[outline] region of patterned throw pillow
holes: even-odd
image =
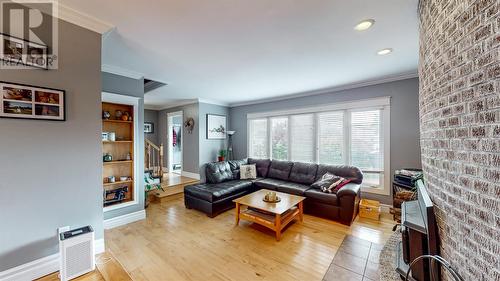
[[[255,164],[252,164],[248,165],[240,165],[240,179],[256,179],[257,175],[256,169],[256,165]]]
[[[351,181],[351,179],[346,179],[342,177],[329,173],[327,173],[323,175],[321,179],[311,185],[314,188],[320,189],[322,192],[327,193],[337,193],[338,190]]]

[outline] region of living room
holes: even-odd
[[[0,190],[0,280],[406,280],[500,280],[500,247],[500,1],[490,0],[450,1],[250,1],[151,1],[145,4],[130,0],[0,1],[1,13],[0,121],[2,156]]]

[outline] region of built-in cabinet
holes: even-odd
[[[103,113],[102,128],[103,171],[102,173],[103,187],[103,206],[106,207],[114,206],[135,200],[134,196],[135,162],[134,123],[135,119],[134,112],[134,107],[130,105],[106,102],[102,102],[102,109]]]

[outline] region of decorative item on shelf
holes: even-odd
[[[206,118],[207,126],[206,138],[209,139],[225,139],[226,137],[226,116],[224,115],[207,114]]]
[[[129,153],[127,153],[126,158],[127,162],[128,161],[132,160],[131,154]]]
[[[109,120],[111,116],[110,112],[108,111],[103,111],[103,119],[105,120]]]
[[[108,182],[109,183],[115,183],[116,179],[115,176],[109,176],[108,178],[107,176]]]
[[[116,110],[115,113],[115,117],[117,120],[121,120],[121,118],[123,114],[124,113],[120,110]]]
[[[129,119],[129,113],[128,112],[124,112],[124,113],[121,118],[123,122],[124,121],[128,121]]]
[[[109,133],[107,132],[102,132],[102,141],[109,141]]]
[[[191,118],[187,118],[186,122],[185,120],[184,126],[187,130],[189,134],[192,134],[193,128],[194,130],[195,123],[194,119],[190,117]]]
[[[30,119],[40,120],[65,121],[65,91],[61,90],[46,88],[35,86],[11,83],[4,82],[0,82],[0,100],[4,100],[0,104],[0,117],[5,118]]]
[[[127,181],[129,177],[127,176],[120,176],[120,181]]]
[[[277,203],[281,201],[281,198],[278,196],[277,196],[276,192],[269,192],[264,196],[263,201],[269,203]]]
[[[227,131],[228,139],[227,156],[227,160],[234,160],[233,157],[233,149],[232,138],[236,131]]]
[[[124,185],[112,190],[105,190],[104,193],[104,206],[109,206],[109,205],[114,203],[118,203],[126,199],[126,194],[128,191],[128,186]]]
[[[224,161],[225,159],[226,154],[226,150],[223,150],[223,149],[219,151],[218,160],[220,162]]]
[[[106,153],[103,157],[103,161],[105,162],[109,162],[113,161],[113,158],[111,154],[110,153]]]
[[[116,133],[114,132],[109,132],[108,135],[108,140],[111,141],[116,141]]]

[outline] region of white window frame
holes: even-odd
[[[318,115],[323,112],[338,111],[344,111],[344,162],[351,163],[350,154],[351,146],[351,112],[358,111],[381,109],[381,120],[380,124],[382,128],[380,136],[383,141],[383,169],[380,171],[364,171],[364,173],[383,173],[383,184],[382,188],[376,188],[362,185],[361,190],[365,192],[384,195],[390,195],[390,174],[391,169],[390,164],[390,106],[391,100],[390,96],[377,98],[353,101],[310,107],[296,108],[285,110],[255,113],[247,114],[247,155],[251,156],[250,154],[250,121],[258,119],[267,119],[268,157],[272,160],[272,155],[271,118],[282,117],[287,117],[290,124],[290,115],[313,114],[315,141],[314,143],[315,155],[314,163],[318,163],[319,159],[319,145]],[[288,160],[292,160],[291,146],[294,142],[290,139],[291,133],[291,127],[288,123]]]

